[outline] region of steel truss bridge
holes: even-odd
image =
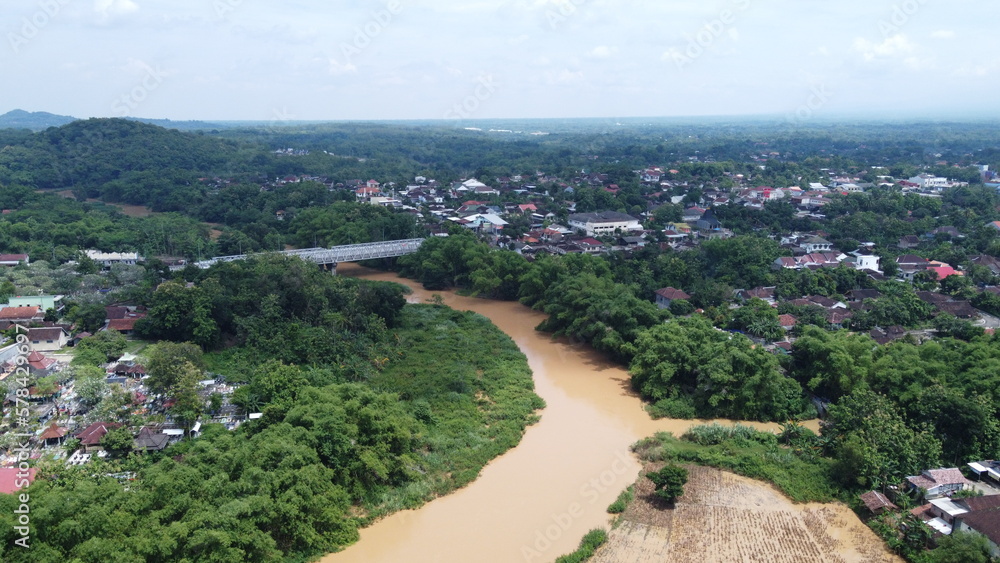
[[[329,266],[335,269],[337,263],[351,262],[403,256],[414,253],[418,250],[425,239],[410,239],[406,240],[391,241],[339,246],[328,248],[315,248],[283,251],[279,254],[290,256],[296,256],[323,266]],[[202,269],[206,269],[217,263],[237,261],[245,259],[252,255],[243,254],[239,255],[217,257],[207,260],[195,262],[195,266]]]

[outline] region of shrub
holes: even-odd
[[[630,486],[620,493],[616,500],[608,507],[607,512],[613,514],[619,514],[625,511],[628,505],[634,499],[634,490],[633,486]]]
[[[655,485],[655,494],[662,499],[672,503],[683,494],[683,488],[687,481],[688,477],[688,473],[686,469],[680,466],[672,464],[668,464],[658,471],[646,473],[646,477],[650,479]]]
[[[607,532],[603,529],[593,529],[584,536],[578,549],[573,553],[559,557],[555,563],[581,563],[593,556],[597,549],[607,541]]]

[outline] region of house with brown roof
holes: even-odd
[[[159,432],[149,427],[143,427],[140,431],[134,442],[135,450],[147,452],[150,451],[162,451],[168,444],[170,436]]]
[[[797,322],[797,318],[795,316],[787,314],[779,315],[778,320],[779,325],[781,326],[783,330],[788,331],[792,330],[796,326]]]
[[[28,265],[30,262],[28,254],[0,254],[0,266],[6,266],[11,267],[16,266],[22,263]]]
[[[29,370],[32,374],[41,377],[48,376],[57,363],[56,360],[45,356],[41,353],[37,351],[31,351],[26,358],[28,362]]]
[[[662,309],[667,309],[673,300],[688,300],[692,297],[683,291],[671,287],[656,290],[655,294],[657,306]]]
[[[860,499],[871,514],[877,515],[890,510],[898,510],[898,507],[893,503],[883,494],[877,491],[870,491],[861,495]]]
[[[34,480],[36,475],[37,469],[33,467],[26,472],[17,467],[4,467],[0,469],[0,493],[5,494],[14,494],[31,484]]]
[[[958,468],[941,468],[925,470],[919,475],[906,477],[908,485],[911,490],[921,491],[924,496],[929,499],[938,498],[961,490],[972,483],[964,476]]]
[[[47,352],[56,351],[61,349],[68,345],[70,335],[63,327],[47,327],[45,328],[29,328],[26,335],[32,350],[40,352]]]
[[[31,323],[41,323],[44,319],[44,313],[40,307],[5,307],[0,310],[0,329],[7,330],[13,323],[27,325]]]
[[[95,422],[82,431],[76,434],[76,438],[80,440],[80,445],[88,452],[94,450],[101,449],[100,442],[103,437],[111,430],[122,427],[121,423]]]
[[[735,292],[735,296],[742,301],[748,301],[754,298],[761,299],[774,306],[775,302],[775,293],[776,287],[758,287],[751,289],[740,289]]]
[[[56,446],[62,444],[68,430],[59,426],[54,422],[39,436],[39,440],[43,442],[47,446]]]
[[[968,512],[955,516],[954,531],[973,532],[986,537],[991,547],[991,553],[994,558],[1000,557],[1000,495],[990,495],[992,496],[974,497],[958,501],[968,508]]]

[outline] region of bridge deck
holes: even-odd
[[[392,241],[347,245],[328,248],[314,248],[284,251],[280,254],[300,257],[305,260],[311,261],[321,265],[333,265],[344,262],[350,262],[402,256],[416,252],[425,239],[407,239],[409,240]],[[238,255],[217,257],[194,263],[198,268],[206,269],[219,262],[228,262],[246,259],[248,255]]]

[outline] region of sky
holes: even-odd
[[[265,1],[261,0],[9,0],[0,4],[0,113],[16,109],[85,117],[136,117],[181,120],[247,120],[262,121],[543,118],[605,118],[740,115],[775,115],[799,121],[844,116],[942,119],[1000,117],[1000,48],[995,44],[1000,2],[987,0],[428,0]]]

